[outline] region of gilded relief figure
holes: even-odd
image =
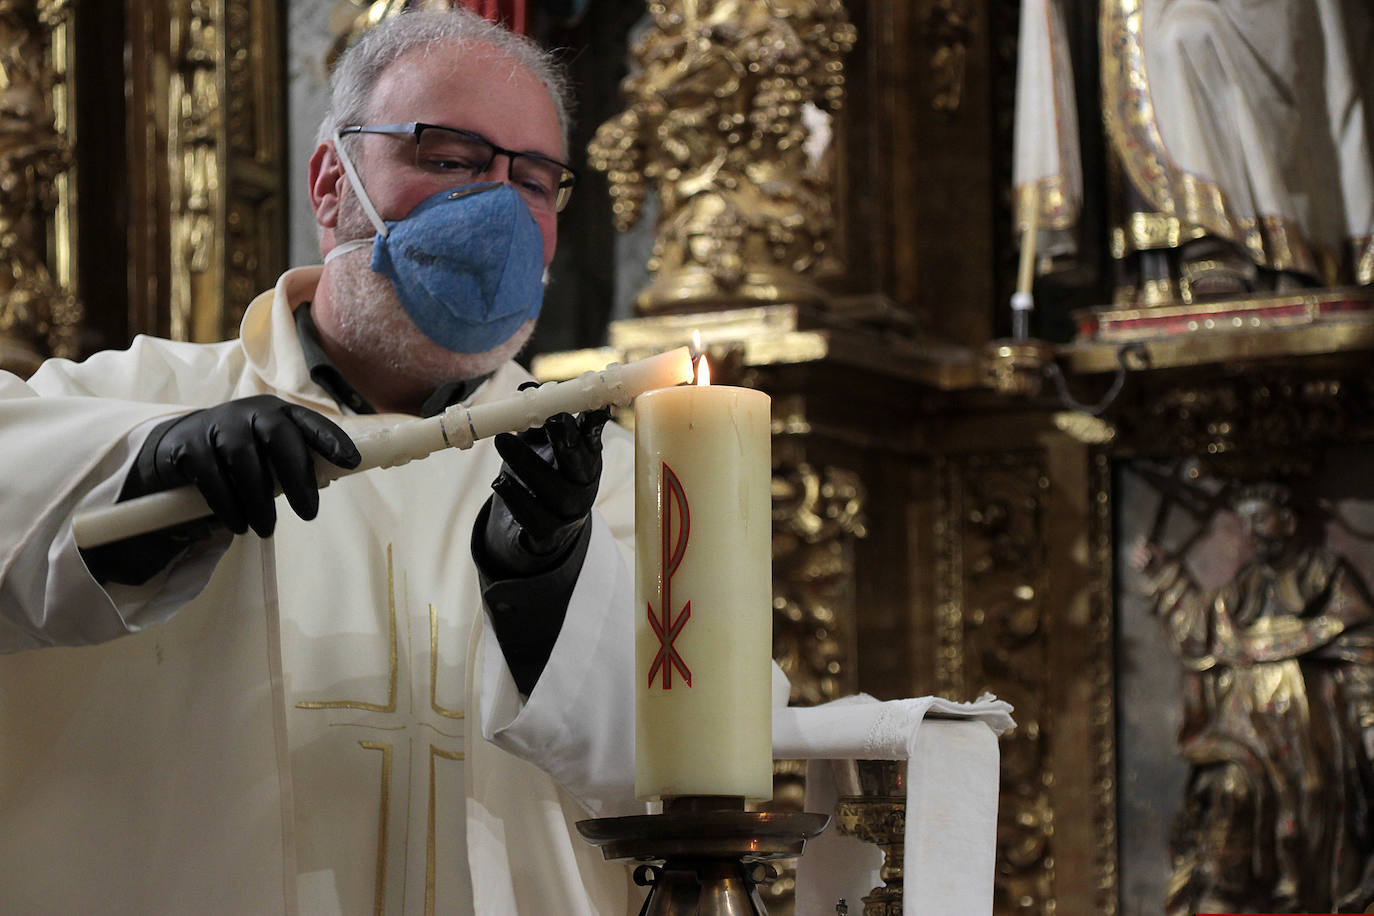
[[[5,0],[0,3],[0,367],[28,374],[43,355],[76,356],[75,327],[81,314],[73,296],[55,281],[47,265],[47,220],[55,205],[54,180],[72,164],[69,146],[55,128],[49,99],[54,77],[44,64],[45,18],[60,14],[56,4]]]
[[[1215,595],[1204,594],[1179,559],[1169,557],[1156,545],[1142,540],[1131,552],[1131,565],[1142,574],[1166,638],[1185,669],[1179,748],[1189,767],[1185,796],[1174,826],[1166,912],[1172,916],[1202,912],[1364,912],[1374,901],[1374,795],[1374,609],[1364,584],[1350,563],[1301,531],[1291,491],[1278,483],[1239,487],[1231,502],[1253,556]]]
[[[649,269],[657,276],[637,302],[641,312],[775,302],[816,302],[821,296],[811,280],[825,250],[832,221],[822,160],[809,143],[813,128],[843,99],[841,57],[851,48],[856,36],[840,0],[698,0],[694,2],[649,2],[652,27],[633,47],[633,71],[621,85],[628,109],[601,125],[589,149],[592,165],[608,174],[617,229],[628,229],[640,219],[649,186],[656,188],[661,209]]]

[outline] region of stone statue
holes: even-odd
[[[1374,902],[1374,670],[1374,607],[1358,574],[1348,562],[1302,534],[1289,489],[1275,483],[1240,487],[1231,503],[1253,555],[1216,595],[1204,595],[1180,562],[1144,540],[1133,548],[1129,561],[1143,576],[1164,632],[1185,671],[1179,747],[1189,766],[1188,784],[1170,844],[1172,872],[1165,905],[1169,916],[1199,912],[1362,912]]]
[[[1322,285],[1374,282],[1374,164],[1369,112],[1374,102],[1374,6],[1352,0],[1101,0],[1099,26],[1101,83],[1107,154],[1120,175],[1123,194],[1114,199],[1112,253],[1134,285],[1118,290],[1118,303],[1148,304]],[[1028,225],[1031,205],[1039,208],[1039,255],[1052,258],[1074,253],[1076,245],[1098,242],[1073,238],[1083,196],[1107,191],[1082,188],[1068,12],[1084,0],[1022,0],[1014,174],[1019,226]]]

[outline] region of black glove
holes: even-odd
[[[548,570],[560,562],[578,538],[589,517],[597,493],[602,466],[600,435],[611,414],[604,408],[574,416],[565,413],[552,416],[543,426],[517,434],[499,434],[493,444],[504,460],[502,471],[492,484],[495,493],[489,510],[484,541],[487,564],[496,575],[529,575]]]
[[[121,501],[190,483],[198,487],[218,521],[239,535],[251,525],[260,536],[270,536],[275,524],[274,479],[279,482],[293,509],[304,519],[313,519],[318,510],[318,494],[311,451],[318,452],[334,463],[347,468],[356,467],[361,457],[349,437],[324,416],[269,395],[262,395],[232,401],[171,419],[155,427],[145,440],[118,497]],[[186,549],[214,534],[208,518],[80,551],[89,570],[97,581],[139,586],[157,574]]]
[[[144,442],[120,497],[124,499],[188,484],[196,485],[217,519],[232,532],[242,535],[250,526],[261,538],[270,536],[276,523],[275,489],[279,484],[293,510],[303,519],[313,519],[318,511],[318,493],[312,451],[344,468],[354,468],[362,458],[346,433],[334,423],[318,413],[267,394],[234,400],[180,417],[156,427]]]

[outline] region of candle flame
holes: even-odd
[[[700,386],[710,385],[710,373],[708,360],[704,354],[697,360],[696,384]]]

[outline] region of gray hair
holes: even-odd
[[[505,53],[544,84],[553,103],[566,149],[569,131],[570,94],[566,75],[553,54],[541,48],[533,41],[466,9],[458,8],[450,10],[409,10],[387,19],[370,29],[340,57],[331,80],[331,103],[317,134],[317,145],[333,141],[339,128],[365,122],[373,89],[384,70],[402,56],[413,49],[443,43],[466,49],[476,44],[485,44]]]

